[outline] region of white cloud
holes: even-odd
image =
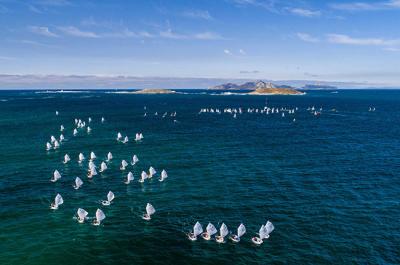
[[[189,10],[184,12],[181,14],[185,17],[199,19],[210,20],[214,19],[213,18],[208,11],[200,10]]]
[[[306,42],[313,42],[313,43],[321,41],[319,39],[310,35],[306,33],[302,33],[300,32],[296,34],[297,37],[302,40]]]
[[[288,10],[293,14],[304,17],[317,17],[321,15],[321,12],[316,10],[317,11],[307,9],[299,8],[292,8]]]
[[[227,49],[223,49],[225,50],[223,52],[228,55],[233,55],[231,51]]]
[[[38,26],[31,26],[27,28],[33,33],[44,36],[49,37],[58,37],[58,35],[50,31],[48,27]]]
[[[365,2],[360,2],[342,3],[332,4],[331,7],[335,9],[347,11],[362,11],[375,10],[396,9],[400,9],[400,0],[389,0],[391,1],[387,1]]]
[[[68,27],[58,27],[59,30],[68,35],[77,37],[90,38],[98,38],[101,37],[97,34],[93,32],[89,31],[83,31],[75,27],[71,26],[66,26]]]
[[[239,49],[239,53],[243,55],[244,55],[248,54],[242,49]]]
[[[223,39],[223,37],[218,34],[211,32],[203,32],[201,33],[197,33],[193,35],[194,40],[195,39],[204,40],[216,40]]]
[[[327,41],[331,43],[343,44],[350,45],[374,46],[393,46],[400,45],[400,39],[394,39],[372,38],[355,38],[347,35],[341,34],[327,34]]]

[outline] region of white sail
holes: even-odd
[[[122,139],[122,135],[119,131],[117,134],[117,140],[121,140]]]
[[[105,162],[102,162],[101,165],[100,172],[104,172],[107,168],[107,166]]]
[[[56,207],[62,204],[63,204],[64,201],[63,200],[62,196],[59,194],[57,194],[54,201],[54,204]]]
[[[142,140],[144,138],[142,133],[140,133],[139,136],[140,140]]]
[[[54,143],[56,140],[57,139],[53,136],[51,136],[51,143]]]
[[[64,164],[68,163],[70,160],[70,158],[68,154],[65,154],[64,159]]]
[[[156,174],[156,170],[152,167],[149,168],[149,173],[150,177],[151,177]]]
[[[95,167],[91,167],[93,168],[90,168],[90,176],[94,176],[97,175],[97,171]]]
[[[55,182],[56,181],[60,179],[61,179],[61,175],[58,170],[55,170],[53,174],[53,178]]]
[[[267,231],[264,225],[263,224],[259,230],[259,236],[261,240],[267,237],[268,235]]]
[[[127,164],[126,160],[122,160],[121,163],[121,169],[125,169],[126,167],[127,165],[128,167],[128,162]]]
[[[223,239],[226,235],[228,235],[229,232],[227,227],[223,222],[220,228],[220,235]]]
[[[89,172],[92,168],[96,168],[96,166],[93,161],[89,161],[88,166]]]
[[[268,220],[265,226],[265,228],[268,236],[274,229],[274,228],[273,224],[269,221]]]
[[[76,128],[73,130],[73,134],[74,136],[78,134],[78,132]]]
[[[161,180],[160,178],[161,181],[165,180],[168,176],[166,171],[164,170],[162,170],[161,175]]]
[[[54,149],[59,148],[60,145],[58,141],[56,140],[54,143],[54,148],[56,148]]]
[[[91,160],[95,160],[96,158],[96,156],[94,152],[91,152],[90,154],[90,158]]]
[[[142,171],[141,175],[141,179],[144,180],[148,178],[148,176],[146,172],[144,171]]]
[[[109,191],[107,195],[107,199],[110,203],[115,197],[115,196],[113,192],[111,191]]]
[[[79,162],[82,162],[85,158],[83,154],[81,152],[78,157],[79,158]]]
[[[83,181],[78,177],[76,177],[75,182],[75,187],[76,189],[80,188],[83,184]]]
[[[64,135],[62,133],[59,138],[60,142],[64,141],[65,139]]]
[[[111,152],[108,152],[107,157],[107,161],[109,161],[113,159],[113,156]]]
[[[104,213],[101,209],[97,209],[96,214],[96,221],[99,223],[106,218],[105,214]]]
[[[64,128],[65,129],[63,125],[61,125],[60,128],[61,133],[63,130],[64,132]]]
[[[193,228],[193,233],[194,237],[196,237],[202,233],[203,231],[203,229],[200,223],[198,222],[197,221]]]
[[[55,113],[58,117],[59,113],[57,110]]]
[[[146,212],[148,216],[150,216],[155,213],[155,208],[149,203],[147,203],[146,208]]]
[[[78,216],[80,220],[82,220],[86,219],[86,218],[88,214],[89,213],[85,210],[81,208],[78,208],[77,213]]]
[[[245,234],[246,233],[246,229],[244,225],[242,224],[240,224],[237,230],[237,235],[239,238]]]
[[[123,139],[123,143],[127,143],[129,140],[128,136],[125,136],[124,141]]]
[[[89,124],[92,120],[92,118],[90,116],[88,119]]]
[[[130,164],[135,165],[138,161],[139,163],[139,160],[137,156],[135,154],[132,158],[132,163]]]
[[[87,129],[87,133],[90,133],[92,131],[91,127],[88,126]]]
[[[129,183],[129,182],[134,180],[134,176],[133,176],[132,172],[129,172],[127,175],[127,183]]]
[[[52,147],[50,143],[48,141],[46,144],[46,150],[50,150]]]
[[[105,122],[105,118],[103,116],[101,119],[102,124],[103,123]]]
[[[215,227],[212,223],[209,223],[206,228],[207,233],[210,237],[211,236],[217,233],[217,229]]]

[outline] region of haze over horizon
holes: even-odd
[[[145,1],[84,1],[62,0],[30,0],[24,1],[0,0],[0,29],[2,33],[0,55],[0,88],[74,87],[79,86],[98,88],[156,85],[166,80],[165,86],[207,86],[228,80],[295,80],[337,82],[367,86],[400,86],[400,35],[398,31],[400,16],[400,0],[353,1],[335,0],[323,1],[307,0],[263,0]],[[71,83],[71,74],[75,79]]]

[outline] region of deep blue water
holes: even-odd
[[[235,119],[229,114],[197,114],[201,108],[264,108],[266,100],[265,96],[217,96],[195,90],[188,94],[164,95],[135,95],[106,93],[102,91],[82,93],[37,93],[33,91],[0,91],[0,264],[279,264],[400,264],[400,90],[347,90],[334,94],[327,91],[310,91],[304,96],[268,96],[268,107],[299,108],[294,115],[241,114]],[[248,231],[239,244],[187,240],[185,233],[189,232],[197,220],[205,226],[209,221],[219,226],[223,221],[232,232],[243,221]],[[87,162],[80,167],[76,158],[81,151],[87,157],[92,150],[98,155],[97,166],[110,150],[115,155],[108,171],[89,182],[86,175]],[[103,209],[107,217],[100,227],[78,223],[73,218],[78,207],[85,208],[92,217],[97,208]],[[136,153],[141,161],[133,170],[135,181],[129,185],[123,184],[126,174],[119,170],[120,160],[129,158]],[[169,178],[162,184],[154,178],[143,185],[137,182],[140,172],[152,166],[159,170],[166,168]],[[249,240],[268,219],[276,228],[262,246],[254,246]],[[64,134],[67,140],[58,150],[47,152],[44,147],[52,134],[58,137],[61,123],[67,128]],[[77,137],[72,136],[74,118],[86,119],[92,117],[92,133],[80,132]],[[140,219],[147,201],[152,203],[157,211],[150,223]],[[65,198],[58,211],[49,210],[49,204],[58,192]],[[110,207],[101,206],[98,201],[105,198],[110,189],[117,196]],[[115,139],[118,130],[132,140],[126,145],[117,143]],[[71,187],[76,176],[83,178],[84,184],[78,192]],[[56,183],[48,182],[56,168],[64,177]],[[316,117],[306,110],[309,106],[322,107],[322,114]],[[160,113],[177,111],[176,118],[153,116],[156,111]],[[136,132],[143,132],[144,140],[138,144],[132,141]],[[73,160],[66,166],[61,162],[66,152]],[[370,106],[375,106],[376,112],[368,112]],[[102,116],[107,120],[104,124],[99,123]],[[142,116],[147,106],[147,117]]]

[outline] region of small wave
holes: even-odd
[[[10,100],[5,99],[1,99],[0,101],[2,102],[6,102]]]
[[[76,90],[48,90],[46,91],[37,91],[34,93],[39,94],[43,94],[60,93],[90,93],[90,91]]]

